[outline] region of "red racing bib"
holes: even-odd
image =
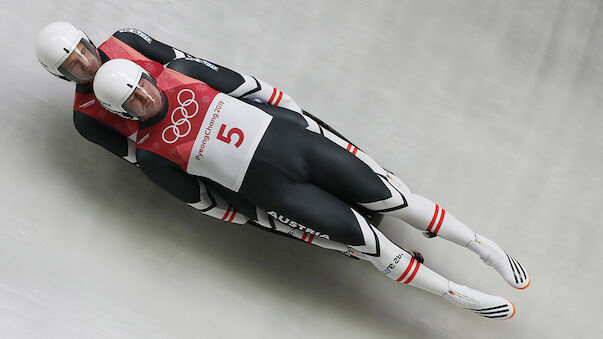
[[[157,79],[157,83],[166,95],[169,104],[165,117],[159,122],[147,128],[141,129],[138,135],[137,148],[148,150],[176,163],[187,173],[208,178],[234,191],[238,191],[253,155],[272,118],[272,117],[261,110],[213,89],[204,83],[185,76],[167,68]]]
[[[74,101],[73,110],[81,112],[116,129],[122,135],[129,138],[134,141],[136,140],[136,133],[138,129],[138,121],[130,120],[122,118],[106,110],[98,101],[93,93],[76,93]],[[147,58],[123,42],[112,36],[99,47],[110,59],[121,58],[132,60],[150,73],[154,77],[158,76],[164,69],[163,65]]]

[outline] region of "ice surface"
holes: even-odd
[[[600,213],[603,202],[603,95],[603,28],[601,2],[581,0],[571,1],[342,1],[14,1],[0,0],[2,87],[0,191],[0,338],[585,338],[593,338],[603,330],[599,279],[603,278]],[[527,266],[533,280],[529,289],[517,292],[469,252],[438,238],[429,240],[401,222],[386,220],[383,231],[408,249],[420,248],[427,265],[457,282],[513,300],[518,309],[514,320],[496,323],[457,309],[442,299],[386,279],[370,265],[245,226],[234,226],[209,219],[152,185],[137,169],[80,137],[72,124],[73,85],[49,76],[35,60],[34,43],[38,30],[53,20],[65,20],[80,26],[99,44],[120,27],[137,27],[159,40],[216,63],[265,80],[290,94],[303,108],[325,120],[398,175],[416,192],[431,198],[479,232],[497,241]]]

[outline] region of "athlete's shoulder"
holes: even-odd
[[[136,155],[137,161],[143,171],[155,170],[163,168],[181,168],[179,165],[161,155],[160,154],[147,149],[136,147]]]
[[[147,34],[142,31],[135,28],[122,28],[115,32],[112,36],[120,40],[125,42],[129,41],[133,39],[137,39],[137,40],[141,39],[145,41],[149,44],[154,40]]]
[[[219,71],[219,66],[206,60],[190,55],[186,54],[183,58],[176,59],[169,63],[167,67],[175,70],[198,67],[198,63],[214,71]]]
[[[89,115],[82,112],[78,110],[73,110],[73,119],[74,125],[79,134],[85,138],[91,140],[98,135],[98,130],[104,127],[105,124]]]
[[[161,161],[160,156],[157,154],[148,150],[140,148],[136,148],[136,154],[139,165],[144,166],[151,166],[157,163],[157,161]]]
[[[92,83],[77,83],[75,89],[75,93],[93,93],[93,88]]]

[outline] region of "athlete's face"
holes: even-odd
[[[154,83],[143,77],[139,82],[139,84],[129,98],[125,101],[124,106],[142,120],[145,120],[152,117],[160,111],[163,105],[163,97],[160,91]]]
[[[63,63],[62,66],[65,70],[78,79],[78,82],[88,82],[93,79],[100,66],[100,62],[98,58],[86,48],[82,42],[80,42],[69,56]]]

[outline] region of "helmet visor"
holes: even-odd
[[[78,82],[85,81],[91,81],[100,66],[100,62],[96,48],[86,38],[82,38],[64,62],[59,66],[58,70],[66,79]]]
[[[152,116],[161,110],[163,103],[163,98],[161,92],[153,78],[145,72],[143,72],[139,81],[131,95],[126,99],[122,106],[123,109],[130,115],[143,120]]]

